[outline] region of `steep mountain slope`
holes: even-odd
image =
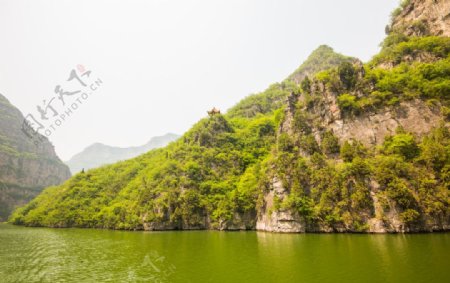
[[[115,163],[115,162],[132,158],[156,148],[163,147],[181,137],[175,134],[169,133],[162,136],[153,137],[145,144],[141,146],[123,148],[106,145],[99,143],[92,144],[81,152],[73,156],[69,161],[65,162],[69,167],[73,174],[80,172],[83,169],[87,170],[98,167],[103,165]]]
[[[422,36],[427,35],[450,36],[450,2],[445,0],[425,0],[419,1],[403,0],[400,7],[393,12],[393,19],[390,30],[394,32],[400,32],[408,36]]]
[[[262,93],[251,95],[242,100],[226,112],[230,118],[237,117],[244,117],[251,118],[258,114],[266,114],[271,112],[284,106],[288,95],[292,92],[299,91],[301,87],[305,87],[305,85],[301,86],[299,82],[318,72],[334,67],[335,67],[344,62],[353,62],[358,59],[352,57],[348,57],[337,53],[330,47],[326,45],[321,45],[309,55],[305,62],[300,65],[287,79],[280,83],[273,84]],[[309,82],[308,78],[304,84]]]
[[[365,65],[355,59],[336,55],[337,61],[323,54],[324,62],[311,59],[284,82],[272,85],[265,92],[247,97],[223,115],[217,115],[203,119],[176,142],[133,159],[78,174],[61,186],[48,188],[27,206],[17,210],[10,220],[17,224],[59,227],[67,226],[157,230],[168,229],[252,229],[283,232],[401,232],[450,230],[450,217],[448,189],[450,182],[450,134],[448,129],[450,81],[450,39],[431,32],[421,37],[409,37],[407,25],[401,28],[391,27],[381,52]],[[421,6],[419,1],[409,1],[402,6],[405,10]],[[392,22],[401,22],[402,10]],[[441,1],[435,1],[427,9],[434,9]],[[318,53],[331,52],[328,48],[321,47]]]
[[[30,200],[46,187],[52,185],[56,185],[66,180],[70,177],[69,169],[62,163],[56,155],[53,147],[47,139],[42,136],[42,142],[37,146],[21,131],[24,118],[20,111],[12,105],[4,96],[0,94],[0,203],[0,221],[5,220],[15,206],[24,204]]]

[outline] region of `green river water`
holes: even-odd
[[[65,229],[29,228],[0,224],[0,282],[272,282],[450,282],[450,233],[397,235],[323,234],[279,234],[256,232],[185,231],[177,232],[136,232],[84,229]]]

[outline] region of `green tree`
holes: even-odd
[[[345,88],[345,89],[349,90],[355,86],[356,82],[356,73],[355,68],[354,68],[352,63],[348,62],[344,62],[339,65],[338,70],[338,74],[341,81]]]
[[[324,153],[329,154],[334,154],[339,153],[340,149],[339,142],[338,138],[330,131],[326,131],[323,135],[321,145],[321,147]]]
[[[356,96],[350,94],[344,93],[346,94],[341,94],[338,98],[338,105],[343,112],[346,113],[351,113],[355,114],[359,113],[360,109]]]
[[[306,77],[302,80],[301,84],[301,88],[304,93],[309,93],[311,88],[311,82],[309,78],[307,77],[309,76],[304,76]]]
[[[407,159],[412,159],[417,156],[418,156],[419,152],[419,148],[413,136],[409,133],[398,134],[393,136],[389,136],[385,138],[383,145],[384,152],[391,154],[397,154]]]

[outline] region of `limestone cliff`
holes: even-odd
[[[51,143],[44,137],[42,137],[42,142],[36,145],[22,132],[22,127],[24,118],[20,111],[11,104],[5,97],[0,94],[0,204],[0,220],[5,220],[15,206],[22,205],[27,202],[39,193],[45,187],[59,184],[70,177],[69,169],[58,158]]]
[[[279,134],[287,133],[295,143],[301,144],[305,134],[296,128],[294,118],[300,111],[307,116],[311,134],[320,147],[325,133],[330,132],[338,139],[341,146],[346,141],[352,142],[357,141],[369,148],[373,148],[382,144],[388,136],[394,135],[397,129],[401,128],[419,138],[427,134],[442,123],[443,119],[440,107],[427,105],[423,100],[414,100],[400,103],[394,107],[384,107],[375,111],[366,112],[356,116],[347,117],[340,110],[337,101],[338,95],[329,90],[320,82],[315,82],[312,87],[319,89],[323,99],[300,109],[294,106],[304,103],[304,96],[292,95],[288,100],[284,122],[280,125]],[[282,232],[357,232],[361,230],[339,224],[331,225],[316,223],[308,224],[304,217],[295,210],[283,208],[277,208],[274,204],[274,197],[278,202],[282,202],[288,198],[292,189],[288,182],[282,182],[277,175],[281,168],[274,167],[269,188],[264,195],[263,204],[258,214],[256,229],[265,231]],[[423,218],[419,225],[407,227],[400,219],[401,210],[391,203],[382,209],[378,193],[380,186],[376,181],[369,178],[365,183],[369,191],[372,204],[370,209],[366,212],[365,218],[366,232],[380,233],[389,232],[436,231],[450,230],[450,219],[448,215],[443,218]],[[331,160],[339,164],[343,162],[338,155],[330,155]],[[310,157],[310,154],[300,149],[299,157]],[[287,179],[293,177],[287,175]]]
[[[412,0],[404,2],[401,7],[396,10],[393,15],[394,17],[390,28],[391,31],[404,33],[405,35],[412,36],[434,35],[441,36],[450,36],[450,2],[447,0]]]
[[[373,151],[384,143],[387,137],[394,136],[399,129],[413,135],[419,140],[439,126],[449,127],[448,118],[443,114],[445,106],[435,100],[425,101],[423,93],[418,93],[416,97],[398,101],[394,96],[393,104],[381,106],[363,108],[350,114],[339,102],[339,97],[343,95],[352,99],[347,106],[356,101],[370,101],[369,93],[374,91],[375,87],[369,80],[365,79],[367,68],[379,68],[388,71],[402,64],[401,68],[418,68],[418,63],[434,64],[448,57],[448,41],[444,38],[450,36],[450,2],[445,0],[413,0],[402,2],[401,7],[394,11],[392,23],[387,31],[399,40],[405,42],[412,36],[412,40],[421,41],[418,37],[429,36],[441,37],[445,51],[441,53],[435,52],[416,44],[417,49],[411,48],[412,44],[404,43],[393,52],[396,43],[385,43],[384,50],[367,67],[357,61],[353,62],[353,87],[338,85],[343,83],[343,76],[336,76],[337,81],[316,79],[307,91],[299,95],[294,93],[287,99],[284,119],[279,128],[278,137],[286,133],[298,150],[298,158],[313,158],[305,144],[306,138],[311,137],[310,143],[323,148],[323,138],[332,134],[341,147],[345,143],[360,144]],[[290,164],[285,164],[289,169],[277,167],[274,163],[256,225],[258,230],[282,232],[355,232],[362,231],[378,233],[391,232],[438,231],[450,230],[450,215],[448,211],[448,195],[444,188],[443,203],[447,203],[440,214],[428,215],[423,212],[413,223],[407,224],[401,216],[406,210],[384,193],[385,188],[372,176],[365,176],[360,184],[365,188],[366,209],[359,207],[358,216],[351,216],[351,208],[344,208],[349,211],[338,217],[340,221],[320,221],[307,219],[296,210],[279,204],[289,202],[293,192],[293,188],[298,180],[293,180],[296,169]],[[315,189],[309,180],[300,184],[303,196],[311,196]],[[343,166],[342,155],[330,153],[327,157],[332,166]],[[357,182],[347,179],[349,198]],[[318,202],[328,198],[322,194]],[[339,206],[342,201],[333,204]],[[358,218],[357,223],[351,221]]]

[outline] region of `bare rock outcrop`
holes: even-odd
[[[411,0],[393,20],[391,30],[401,32],[409,36],[435,35],[440,36],[450,36],[450,1],[446,0]]]
[[[305,223],[298,214],[286,209],[278,209],[274,203],[274,200],[279,202],[283,200],[288,194],[287,190],[283,186],[282,182],[278,179],[274,177],[270,191],[264,195],[264,206],[259,212],[256,225],[256,229],[261,231],[290,233],[299,232],[305,232]]]

